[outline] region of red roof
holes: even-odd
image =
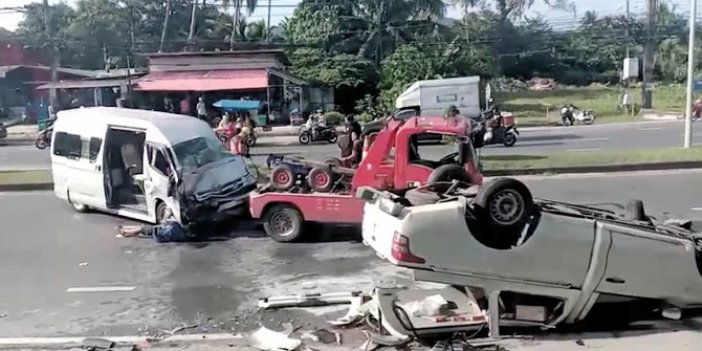
[[[190,71],[154,72],[149,74],[139,80],[134,90],[143,91],[158,91],[169,92],[196,91],[200,92],[209,91],[265,89],[268,85],[268,72],[264,69],[242,69],[238,70],[224,70]]]

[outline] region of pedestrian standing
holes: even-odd
[[[207,109],[203,97],[199,97],[196,107],[198,118],[202,119],[204,121],[208,120],[207,119]]]
[[[186,95],[180,102],[180,114],[186,115],[190,115],[191,113],[190,105],[189,96]]]

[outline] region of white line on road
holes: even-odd
[[[602,150],[599,148],[585,148],[581,149],[569,149],[565,151],[567,152],[584,152],[597,151]]]
[[[643,127],[645,128],[640,128],[637,130],[644,131],[660,130],[663,128],[659,127]]]
[[[132,291],[137,287],[133,286],[97,286],[95,287],[72,287],[67,289],[66,292],[69,293],[92,292],[115,292],[128,291]]]
[[[575,142],[591,142],[604,141],[608,141],[609,139],[610,138],[606,138],[600,137],[602,138],[587,138],[572,140]]]
[[[693,211],[702,211],[702,207],[694,207],[690,209]]]

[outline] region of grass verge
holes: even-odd
[[[559,110],[564,104],[571,103],[580,108],[593,110],[597,115],[596,124],[636,121],[636,118],[619,107],[619,101],[621,90],[617,88],[600,86],[573,88],[545,91],[494,92],[495,99],[502,110],[514,113],[520,127],[555,125],[560,123]],[[653,110],[658,110],[678,113],[682,112],[685,105],[684,86],[659,86],[653,90]],[[641,88],[631,88],[630,93],[630,101],[636,103],[641,101]]]
[[[702,148],[694,148],[692,149],[655,149],[612,152],[574,152],[539,155],[491,155],[482,157],[483,169],[487,171],[500,170],[557,169],[561,168],[596,167],[632,165],[697,161],[702,162]]]
[[[0,185],[32,184],[41,184],[52,183],[52,176],[50,170],[29,170],[25,171],[0,171]]]

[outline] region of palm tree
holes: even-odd
[[[240,27],[241,9],[243,6],[243,0],[223,0],[223,5],[226,11],[230,5],[233,5],[234,9],[232,28],[230,39],[230,50],[233,50],[235,41],[235,37]],[[246,0],[246,6],[248,15],[251,15],[255,10],[257,6],[257,0]]]
[[[167,34],[170,20],[172,0],[167,0],[165,12],[164,24],[163,25],[159,48],[158,53],[163,52],[164,46],[166,39]]]
[[[444,16],[446,9],[443,0],[357,0],[353,5],[353,15],[351,19],[359,24],[364,31],[365,40],[360,49],[360,54],[371,59],[378,66],[385,57],[394,51],[397,43],[401,41],[412,41],[414,35],[424,27],[437,26],[436,22]]]

